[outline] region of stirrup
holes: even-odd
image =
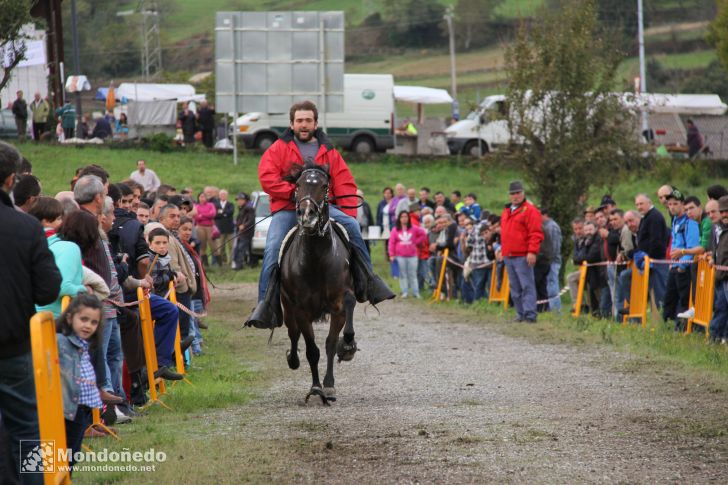
[[[244,324],[245,327],[252,327],[266,329],[271,329],[282,326],[283,322],[280,298],[280,268],[276,265],[273,269],[270,276],[264,299],[258,303],[253,311]]]

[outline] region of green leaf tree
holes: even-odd
[[[480,46],[485,44],[494,34],[494,30],[491,23],[495,16],[495,10],[504,0],[458,0],[454,10],[456,35],[464,50],[468,50],[473,46]]]
[[[707,39],[708,43],[715,47],[717,55],[722,65],[728,69],[728,0],[717,0],[717,6],[718,10],[716,16],[709,26],[708,30]]]
[[[26,48],[24,35],[22,29],[24,25],[32,22],[30,12],[33,2],[30,0],[0,0],[0,63],[3,68],[2,76],[0,79],[0,89],[1,91],[10,80],[12,72],[25,57]]]
[[[580,196],[586,194],[591,186],[611,186],[620,175],[626,173],[629,161],[635,160],[639,148],[635,126],[636,116],[626,110],[618,95],[611,92],[621,55],[601,37],[594,0],[564,0],[560,10],[543,12],[529,28],[521,28],[514,43],[507,49],[506,60],[508,79],[509,124],[515,143],[511,156],[531,188],[530,194],[536,198],[542,207],[547,207],[566,234],[570,231],[570,221],[574,217]],[[563,251],[565,256],[569,248],[564,245]]]

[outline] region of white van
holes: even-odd
[[[383,152],[394,146],[394,99],[393,88],[394,84],[393,75],[344,74],[344,112],[319,113],[319,126],[323,127],[333,143],[340,148],[359,153]],[[290,125],[288,113],[272,114],[250,112],[237,119],[237,131],[246,148],[267,149]]]
[[[478,156],[482,153],[493,151],[502,145],[508,144],[510,139],[510,132],[508,127],[506,99],[504,95],[493,95],[485,98],[476,110],[472,112],[464,119],[446,128],[447,145],[451,154],[462,154],[472,156]]]

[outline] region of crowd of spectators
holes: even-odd
[[[419,296],[421,288],[436,288],[444,251],[448,250],[443,295],[468,303],[488,297],[491,275],[497,275],[496,288],[500,287],[507,270],[511,300],[517,311],[516,321],[535,322],[538,312],[561,310],[562,231],[545,207],[537,208],[526,199],[522,183],[515,181],[509,187],[509,202],[500,214],[480,207],[475,193],[463,196],[458,190],[447,196],[441,192],[431,193],[429,188],[386,187],[377,208],[375,225],[380,226],[383,238],[390,238],[385,248],[394,276],[399,277],[402,296]],[[720,184],[709,187],[704,199],[702,194],[686,195],[673,185],[663,185],[654,194],[670,220],[655,206],[649,194],[638,194],[622,207],[608,194],[603,196],[598,207],[584,207],[571,221],[574,271],[565,275],[572,302],[576,302],[582,262],[588,264],[583,302],[584,310],[596,317],[622,321],[630,295],[632,271],[643,271],[645,256],[650,258],[649,293],[662,318],[677,330],[684,330],[687,319],[692,318],[695,310],[690,306],[692,290],[694,296],[698,260],[705,259],[719,266],[728,266],[728,238],[724,238],[724,224],[728,223],[728,192]],[[714,317],[709,326],[711,341],[725,343],[728,338],[728,272],[718,269],[716,273]],[[417,258],[416,279],[412,277],[414,254]],[[424,237],[413,227],[424,230]]]
[[[139,416],[135,408],[148,402],[144,351],[137,305],[137,288],[149,295],[159,367],[154,377],[170,380],[182,380],[181,369],[175,369],[174,343],[179,324],[182,353],[202,354],[202,329],[208,328],[202,319],[211,300],[205,271],[212,265],[230,265],[238,269],[249,263],[250,241],[255,218],[247,193],[238,193],[236,205],[228,199],[227,191],[208,186],[195,195],[190,187],[179,191],[165,183],[141,159],[129,178],[113,182],[104,168],[95,164],[79,168],[67,190],[50,197],[42,194],[42,182],[32,174],[32,164],[9,145],[0,142],[0,174],[3,184],[0,197],[4,249],[0,280],[10,285],[2,291],[5,314],[0,349],[0,375],[30,365],[29,318],[37,311],[50,311],[56,319],[67,434],[75,452],[84,436],[103,436],[102,427],[91,427],[91,409],[101,407],[105,424],[125,423]],[[0,471],[11,473],[18,460],[17,439],[38,439],[33,383],[12,384],[14,377],[0,383],[0,414],[13,459],[0,459]],[[170,284],[174,286],[179,308],[167,298]],[[62,313],[62,298],[72,297],[70,307]],[[123,385],[124,363],[131,385],[127,390]]]

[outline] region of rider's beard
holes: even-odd
[[[302,133],[300,132],[302,131],[294,131],[294,136],[300,141],[305,143],[310,142],[313,138],[313,131],[309,131]]]

